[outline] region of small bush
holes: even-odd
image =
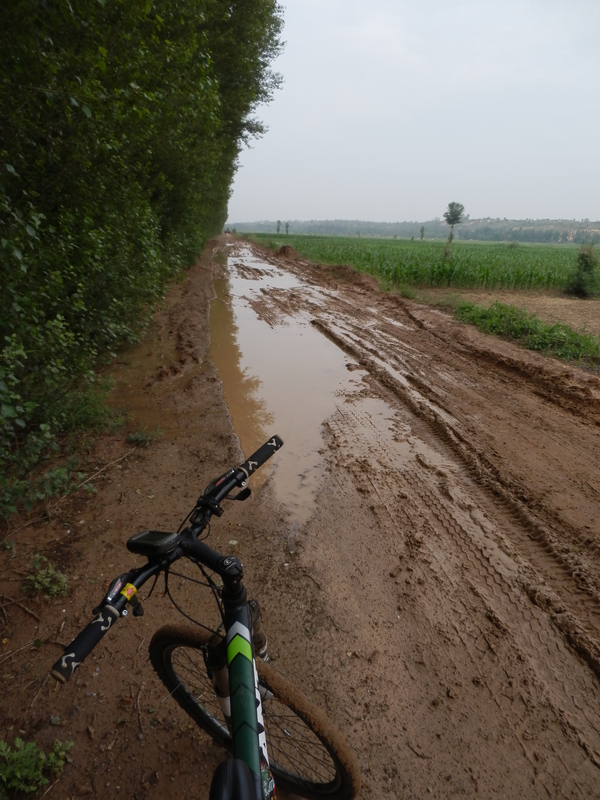
[[[582,245],[582,246],[577,256],[576,265],[569,277],[567,282],[566,289],[567,293],[580,297],[590,297],[600,295],[600,259],[594,250],[593,245]]]
[[[4,741],[0,741],[0,800],[6,800],[18,792],[32,793],[49,783],[48,775],[57,776],[61,771],[65,763],[69,761],[68,751],[74,746],[72,740],[64,743],[56,740],[50,753],[46,754],[36,746],[35,742],[25,743],[18,737],[14,743],[14,750]]]
[[[37,594],[41,593],[50,598],[65,595],[68,590],[68,583],[66,575],[59,570],[56,564],[49,562],[45,556],[37,555],[33,558],[32,571],[25,579],[25,591],[31,594]]]

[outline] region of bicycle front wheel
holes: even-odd
[[[356,759],[342,735],[329,722],[321,711],[316,707],[293,685],[266,663],[256,660],[263,705],[263,714],[270,764],[276,786],[306,798],[337,800],[349,800],[359,791],[360,775]],[[231,751],[232,741],[206,668],[204,656],[211,634],[202,630],[176,626],[168,626],[157,631],[149,645],[152,665],[170,693],[188,715],[219,744]]]

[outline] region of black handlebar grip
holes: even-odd
[[[284,442],[279,436],[275,435],[264,444],[241,465],[238,469],[242,471],[247,478],[261,466],[279,449],[283,446]]]
[[[79,633],[66,649],[62,657],[52,667],[50,674],[60,682],[65,683],[72,675],[76,667],[80,665],[86,657],[108,631],[114,622],[120,615],[119,611],[110,605],[105,605],[92,621]]]

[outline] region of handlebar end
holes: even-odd
[[[278,435],[274,435],[244,462],[239,468],[244,474],[247,479],[251,474],[266,462],[273,454],[283,446],[284,442]]]
[[[52,668],[49,673],[50,676],[55,679],[58,683],[65,684],[67,683],[67,677],[60,672],[54,668]]]

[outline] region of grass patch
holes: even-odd
[[[548,325],[534,315],[517,307],[496,302],[487,308],[468,302],[462,302],[454,311],[455,317],[461,321],[472,324],[484,332],[495,334],[507,339],[516,340],[528,349],[534,350],[566,360],[585,361],[591,364],[600,364],[600,338],[592,335],[578,333],[568,326],[561,324]]]
[[[59,775],[65,763],[70,760],[68,752],[75,744],[71,741],[63,743],[56,740],[51,751],[47,754],[36,746],[35,742],[26,743],[16,737],[13,750],[4,740],[0,741],[0,800],[7,800],[11,797],[21,796],[20,792],[27,793],[37,792],[41,787],[49,783],[49,776],[55,777]]]
[[[67,576],[59,570],[56,564],[49,562],[46,557],[39,555],[35,555],[33,560],[32,571],[26,576],[24,590],[29,594],[33,595],[41,593],[48,598],[53,598],[59,596],[66,595],[68,591],[68,585]]]

